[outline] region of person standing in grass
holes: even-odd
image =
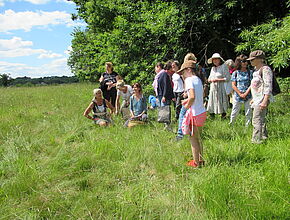
[[[125,122],[125,126],[128,127],[133,127],[129,125],[138,124],[133,122],[134,121],[141,122],[141,124],[142,124],[147,121],[147,103],[145,97],[143,96],[141,84],[139,83],[135,83],[133,86],[133,90],[134,92],[132,96],[130,98],[130,107],[131,118]]]
[[[182,105],[179,115],[178,128],[177,132],[176,141],[178,141],[182,140],[184,136],[182,130],[182,123],[185,115],[187,111],[187,109]],[[195,63],[196,66],[197,60],[196,56],[192,53],[187,53],[185,57],[184,58],[184,63],[190,60]],[[187,93],[183,92],[183,97],[184,99],[187,98]],[[184,79],[183,80],[185,79],[184,76],[180,76]]]
[[[182,106],[181,102],[183,99],[184,86],[184,82],[182,76],[178,73],[176,72],[179,70],[180,66],[179,62],[176,60],[174,61],[173,61],[171,65],[172,65],[172,69],[174,72],[173,76],[172,74],[173,89],[174,95],[176,99],[175,111],[176,109],[175,116],[176,120],[180,119],[179,118],[180,111]]]
[[[252,111],[250,105],[251,97],[251,91],[250,93],[251,88],[250,86],[252,78],[252,72],[249,68],[248,65],[248,61],[246,60],[248,57],[242,54],[237,57],[235,61],[235,66],[237,70],[232,73],[232,87],[234,91],[233,100],[233,105],[231,114],[230,119],[230,124],[233,125],[239,113],[242,104],[244,104],[245,110],[246,121],[245,125],[247,126],[250,124],[252,117]]]
[[[116,98],[117,94],[116,85],[117,81],[121,79],[121,77],[114,71],[113,64],[110,62],[106,62],[105,64],[106,72],[103,73],[99,80],[104,97],[107,101],[108,101],[115,107]]]
[[[225,88],[225,82],[229,82],[230,78],[229,70],[223,59],[220,55],[219,53],[214,53],[211,58],[207,59],[209,64],[213,64],[208,81],[210,84],[209,100],[208,101],[207,111],[210,113],[211,117],[214,117],[216,113],[217,114],[221,114],[222,118],[226,118],[226,112],[228,108],[228,97]]]
[[[255,67],[253,74],[253,78],[251,82],[251,91],[253,98],[251,102],[251,106],[253,109],[253,117],[252,121],[253,129],[252,139],[252,143],[256,144],[260,144],[269,137],[266,128],[266,121],[267,109],[269,104],[273,99],[272,91],[273,77],[273,73],[270,67],[265,64],[265,53],[261,50],[257,50],[250,53],[248,60],[252,63],[250,64]]]
[[[203,87],[201,79],[196,75],[196,61],[190,60],[183,63],[181,69],[177,72],[182,72],[185,79],[185,91],[189,97],[183,101],[184,109],[188,109],[187,110],[182,123],[182,128],[183,134],[188,134],[190,135],[189,139],[191,144],[193,159],[188,162],[187,165],[193,167],[200,167],[204,162],[202,153],[203,151],[201,141],[201,131],[206,119],[206,110],[203,104]]]
[[[170,108],[171,100],[175,101],[173,90],[170,77],[166,71],[165,70],[161,70],[158,72],[157,87],[157,96],[159,103],[160,107],[170,106],[169,107],[169,111],[171,111]],[[170,130],[171,130],[170,126],[170,122],[166,122],[168,123],[165,123],[165,129]],[[169,67],[170,66],[171,69],[171,62],[170,65],[169,65],[169,61],[166,65],[169,69]]]
[[[111,119],[111,112],[112,114],[115,110],[111,103],[107,101],[107,100],[103,98],[103,94],[101,89],[94,89],[93,91],[94,97],[89,105],[85,111],[83,115],[89,119],[94,121],[94,123],[99,125],[102,126],[106,126],[110,123],[112,122]],[[90,113],[93,112],[93,116],[90,116]],[[110,112],[108,112],[108,107],[110,110]]]

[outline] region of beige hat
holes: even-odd
[[[123,80],[118,80],[116,84],[116,88],[119,89],[119,88],[124,86],[125,84]]]
[[[219,53],[214,53],[211,58],[208,59],[208,64],[211,64],[212,63],[212,59],[217,58],[221,59],[224,63],[224,60]]]
[[[246,60],[252,60],[256,58],[266,59],[265,58],[265,53],[261,50],[258,50],[251,52],[248,59]]]
[[[196,61],[190,60],[188,60],[184,62],[181,67],[180,70],[177,71],[177,73],[179,73],[183,71],[188,68],[190,68],[195,69],[196,67]]]
[[[196,56],[192,53],[190,53],[186,54],[186,56],[184,58],[184,62],[189,61],[187,60],[192,60],[196,62],[197,62],[197,60]]]

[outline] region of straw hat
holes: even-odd
[[[249,58],[246,60],[250,60],[249,61],[254,59],[257,58],[265,59],[265,53],[261,50],[257,50],[252,52],[251,51]]]
[[[219,53],[214,53],[211,58],[208,59],[208,64],[211,64],[212,63],[212,59],[217,58],[221,59],[224,63],[224,60]]]
[[[192,60],[188,60],[184,62],[181,67],[180,70],[177,71],[177,73],[179,73],[183,71],[188,68],[189,68],[195,69],[196,67],[196,61]]]

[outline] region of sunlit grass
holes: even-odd
[[[276,103],[271,104],[269,111],[269,140],[263,145],[252,145],[250,141],[252,128],[244,128],[244,116],[240,115],[235,126],[230,128],[227,120],[221,120],[218,116],[215,120],[208,119],[203,131],[206,166],[201,169],[192,169],[186,166],[186,162],[192,157],[189,142],[186,138],[180,142],[174,142],[175,134],[163,131],[163,125],[155,122],[131,129],[126,129],[122,126],[123,121],[116,117],[114,125],[107,128],[98,128],[81,115],[91,100],[93,84],[74,84],[62,86],[50,86],[27,88],[0,88],[0,218],[5,219],[121,219],[285,219],[289,218],[289,187],[287,178],[289,165],[289,96],[278,95]],[[156,113],[151,111],[150,118],[154,118]]]

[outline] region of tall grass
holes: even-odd
[[[73,85],[0,89],[0,219],[158,219],[289,219],[289,185],[288,181],[289,161],[289,95],[278,95],[276,103],[270,104],[268,120],[269,140],[263,145],[252,145],[250,141],[252,128],[244,128],[244,116],[240,115],[235,127],[230,127],[227,120],[216,119],[207,121],[202,134],[206,166],[200,169],[192,169],[186,166],[186,162],[191,158],[190,142],[186,139],[176,143],[174,139],[175,134],[165,131],[162,125],[153,121],[147,125],[129,129],[124,129],[120,118],[116,116],[114,125],[107,128],[98,128],[81,115],[90,102],[94,85],[90,84],[75,84]],[[154,119],[155,113],[151,111],[151,119]]]

